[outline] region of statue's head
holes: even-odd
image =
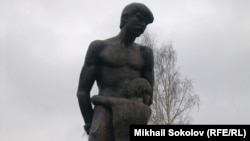
[[[135,97],[133,98],[138,98],[142,97],[141,98],[145,96],[146,95],[151,95],[151,94],[153,90],[150,84],[146,79],[142,78],[135,78],[137,79],[133,79],[129,84],[127,89],[128,89],[127,97],[128,96],[130,98]]]
[[[125,19],[130,16],[132,16],[137,13],[139,12],[140,14],[140,16],[141,14],[146,21],[148,25],[149,24],[153,22],[154,18],[152,13],[148,7],[141,3],[130,3],[132,4],[128,4],[123,10],[121,16],[120,25],[120,29],[122,29],[126,23],[126,20]]]

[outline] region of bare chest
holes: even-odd
[[[143,57],[141,51],[139,47],[129,48],[122,47],[118,47],[110,46],[111,47],[107,47],[101,52],[100,57],[102,63],[110,67],[117,67],[128,66],[135,69],[141,69],[144,63]]]

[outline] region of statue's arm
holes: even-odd
[[[85,122],[85,129],[87,132],[88,133],[92,121],[93,113],[93,109],[91,103],[90,96],[90,92],[96,78],[98,58],[101,46],[100,41],[95,41],[91,43],[89,47],[86,55],[84,64],[80,75],[78,88],[77,93],[78,102],[80,107],[81,113]]]
[[[144,57],[145,62],[145,66],[144,67],[141,76],[142,74],[142,77],[146,79],[150,84],[152,88],[153,89],[154,87],[154,62],[153,51],[152,49],[148,47],[144,47],[143,55]],[[148,95],[145,95],[143,99],[144,104],[149,105],[149,107],[152,103],[153,99],[153,91],[152,92],[152,93]]]
[[[115,105],[118,105],[125,102],[128,102],[129,100],[125,98],[111,97],[107,97],[99,95],[96,95],[92,97],[91,100],[95,105],[101,105],[109,107],[111,107]]]
[[[111,97],[105,97],[100,95],[96,95],[91,98],[92,102],[96,105],[101,105],[109,107],[111,107],[114,101],[113,102]]]

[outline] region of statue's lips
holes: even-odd
[[[145,29],[145,27],[139,26],[135,27],[135,30],[142,31],[146,30]]]

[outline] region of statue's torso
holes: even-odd
[[[99,55],[99,63],[100,61],[97,71],[97,83],[100,90],[100,94],[102,95],[120,97],[125,97],[126,91],[126,87],[130,80],[141,77],[141,72],[143,68],[144,62],[143,55],[141,49],[141,47],[137,45],[134,45],[130,47],[123,47],[118,44],[112,43],[107,43]]]

